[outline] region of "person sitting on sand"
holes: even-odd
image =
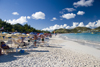
[[[9,49],[9,46],[6,45],[5,42],[1,42],[1,48],[5,49]]]
[[[44,43],[44,37],[45,36],[41,35],[42,43]]]
[[[34,44],[36,48],[36,45],[37,35],[34,35]]]

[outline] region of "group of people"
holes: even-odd
[[[51,34],[47,35],[48,34],[44,35],[41,35],[37,36],[39,35],[35,35],[30,39],[33,40],[35,48],[36,46],[37,40],[41,40],[43,44],[44,42],[44,38],[48,36],[51,37],[53,36]],[[6,45],[4,41],[2,41],[1,44],[0,48],[1,47],[3,49],[9,49],[10,47]],[[21,37],[21,41],[22,39],[21,43],[24,43],[23,47],[24,45],[25,47],[24,37]],[[1,54],[1,48],[0,50],[0,56]]]
[[[34,43],[35,48],[36,46],[37,40],[40,40],[41,38],[43,44],[44,42],[44,40],[45,36],[43,35],[39,35],[41,36],[34,35],[34,39],[33,37]]]

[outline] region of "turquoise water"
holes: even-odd
[[[100,34],[96,34],[86,33],[80,33],[74,34],[76,33],[71,33],[69,34],[62,34],[62,36],[66,36],[71,39],[73,39],[85,41],[93,43],[100,43]]]

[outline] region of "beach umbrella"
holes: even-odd
[[[12,38],[18,38],[18,36],[16,35],[11,35]]]
[[[20,37],[28,37],[28,35],[22,34],[20,34],[16,36]]]
[[[28,36],[33,36],[35,34],[31,35],[33,34],[25,34]]]
[[[6,36],[8,34],[0,34],[0,36]]]
[[[27,35],[23,35],[23,33],[21,37],[29,37]]]
[[[37,35],[37,33],[36,32],[32,32],[29,34],[33,35]]]
[[[8,34],[4,37],[11,37],[12,34]]]
[[[26,33],[22,33],[22,35],[26,35]]]
[[[2,32],[2,34],[9,34],[6,32]]]
[[[41,33],[38,35],[43,35],[45,33]]]
[[[28,33],[32,35],[34,33],[32,32],[30,33]]]
[[[20,35],[22,33],[15,33],[15,35]]]

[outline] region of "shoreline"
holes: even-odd
[[[100,50],[100,43],[96,42],[93,42],[85,40],[73,39],[66,36],[62,36],[62,34],[58,35],[64,39],[72,41],[79,43],[83,45],[86,45],[97,49]]]
[[[83,52],[84,53],[90,54],[98,58],[98,59],[100,59],[100,49],[97,49],[97,48],[93,47],[93,45],[92,46],[90,46],[91,44],[88,44],[88,43],[83,43],[84,42],[74,41],[69,39],[69,40],[65,38],[62,37],[61,35],[58,35],[57,37],[65,41],[61,45],[63,45],[63,48],[67,49],[66,48],[72,49],[71,50],[73,50],[73,51],[75,50],[75,51],[77,51],[77,52]],[[69,44],[68,46],[67,44]],[[60,36],[61,36],[61,37]],[[66,41],[66,42],[65,42]],[[75,45],[74,44],[75,44]]]

